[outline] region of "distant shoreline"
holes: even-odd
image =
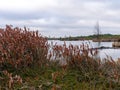
[[[86,40],[92,40],[94,42],[100,42],[98,41],[103,42],[115,42],[119,40],[120,40],[120,35],[104,34],[100,35],[99,34],[99,38],[98,40],[96,35],[83,36],[79,36],[73,37],[72,36],[66,37],[54,38],[56,37],[52,38],[48,38],[48,40],[54,40],[67,41],[73,41]]]

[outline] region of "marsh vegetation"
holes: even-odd
[[[100,58],[96,58],[98,52],[97,48],[96,50],[91,49],[88,44],[83,44],[75,46],[71,44],[68,47],[65,42],[63,45],[52,44],[49,44],[46,38],[42,36],[36,31],[30,31],[26,28],[22,29],[17,27],[13,28],[13,27],[7,25],[5,29],[0,29],[0,89],[3,90],[56,90],[97,90],[95,89],[104,90],[119,90],[120,88],[120,60],[119,58],[116,62],[111,58],[109,56],[102,60]]]

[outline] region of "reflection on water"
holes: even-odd
[[[97,45],[93,46],[93,48],[96,47],[101,47],[101,42],[96,42],[95,44]],[[100,57],[100,51],[98,50],[97,54],[95,56],[96,59],[99,59]],[[91,43],[93,43],[92,41]]]
[[[94,48],[103,46],[108,47],[112,47],[112,42],[93,42],[90,40],[88,41],[65,41],[67,46],[70,44],[75,45],[80,45],[84,43],[84,44],[88,44],[91,48]],[[120,56],[120,49],[99,49],[101,50],[97,50],[99,51],[97,56],[96,57],[96,58],[100,58],[98,57],[103,58],[101,59],[108,57],[106,56],[110,56],[115,60],[117,60]],[[64,43],[64,41],[54,40],[50,40],[48,41],[49,43],[53,42],[53,44],[57,43],[59,45],[63,45]]]
[[[120,58],[120,49],[102,49],[101,51],[100,49],[100,54],[101,58],[106,58],[107,56],[111,56],[114,60],[118,60],[116,59]]]

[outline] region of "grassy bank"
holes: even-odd
[[[60,45],[54,44],[56,45],[51,45],[47,43],[47,39],[38,34],[38,32],[29,31],[25,28],[23,29],[17,28],[13,28],[9,26],[5,26],[7,27],[3,29],[0,29],[0,82],[0,89],[3,90],[56,90],[119,90],[120,88],[120,61],[119,59],[115,62],[112,58],[108,57],[106,59],[102,60],[101,59],[97,57],[98,52],[97,49],[95,50],[89,48],[89,45],[85,45],[83,44],[79,46],[74,46],[70,44],[69,46],[66,46],[66,44]]]

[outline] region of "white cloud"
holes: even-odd
[[[100,21],[101,26],[103,27],[116,28],[120,28],[120,23],[118,22],[106,21]]]
[[[108,29],[113,28],[120,28],[120,8],[118,4],[119,4],[120,2],[116,0],[115,1],[113,0],[1,0],[0,3],[0,13],[1,11],[0,18],[0,25],[11,24],[15,26],[22,26],[35,27],[40,29],[44,35],[49,35],[53,36],[54,33],[56,36],[75,35],[79,35],[79,33],[82,35],[92,34],[94,26],[96,22],[96,21],[100,21],[100,23],[101,27],[109,31]],[[105,31],[104,29],[103,33]],[[80,33],[81,31],[82,33],[82,34]],[[114,5],[116,5],[117,3],[117,6]]]
[[[2,0],[0,3],[0,10],[13,11],[19,12],[23,11],[21,12],[26,11],[34,11],[35,9],[35,11],[39,9],[43,9],[43,10],[47,8],[54,7],[58,5],[56,1],[58,0]]]

